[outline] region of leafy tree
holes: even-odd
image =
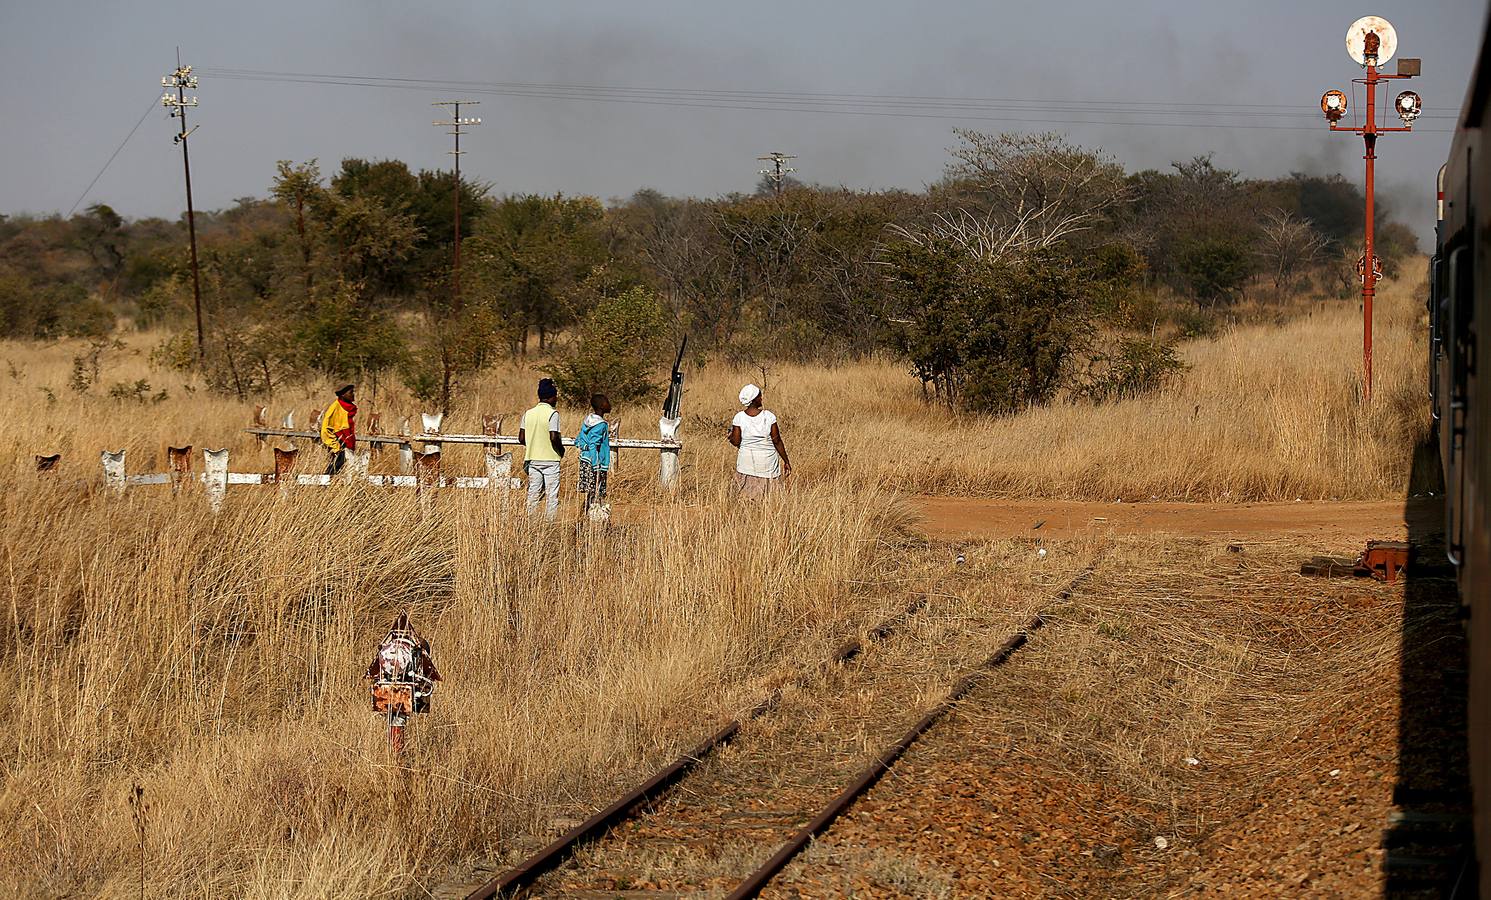
[[[650,376],[658,370],[660,353],[666,336],[665,327],[667,318],[661,303],[654,293],[641,286],[633,286],[619,293],[601,296],[581,324],[577,343],[569,357],[555,367],[553,377],[562,395],[573,401],[582,401],[595,391],[605,392],[614,400],[627,401],[640,399],[655,394],[659,388]]]
[[[886,249],[891,279],[902,305],[900,340],[917,376],[950,408],[992,414],[1008,414],[1055,397],[1070,360],[1082,347],[1091,329],[1089,274],[1069,257],[1046,251],[1016,257],[992,258],[973,255],[953,241],[939,239],[920,243],[900,242]]]
[[[1187,242],[1180,250],[1178,264],[1179,272],[1199,308],[1232,302],[1254,269],[1253,259],[1247,249],[1240,241],[1221,238],[1211,238]]]
[[[585,311],[572,307],[573,289],[608,258],[600,229],[604,211],[595,198],[527,195],[502,199],[479,222],[476,235],[464,245],[467,279],[471,291],[496,299],[505,318],[514,325],[515,351],[526,351],[528,333],[537,332],[540,350],[544,350],[550,334],[568,325]]]
[[[323,283],[310,313],[295,322],[295,341],[305,364],[313,370],[339,378],[346,378],[388,370],[399,360],[402,344],[398,330],[391,318],[361,301],[362,291],[360,286],[344,281]]]
[[[304,291],[309,294],[314,284],[314,272],[312,264],[313,242],[307,227],[307,215],[311,208],[324,201],[325,190],[321,183],[321,174],[316,160],[312,159],[307,163],[295,165],[285,159],[277,162],[277,175],[271,189],[272,196],[293,211],[299,251]]]
[[[447,302],[448,294],[441,289],[438,297],[428,296],[429,308],[406,333],[407,352],[401,360],[399,370],[404,384],[418,400],[435,405],[446,414],[450,412],[465,378],[480,371],[494,360],[500,347],[509,340],[510,330],[501,312],[491,302],[466,302],[457,310],[450,309]]]

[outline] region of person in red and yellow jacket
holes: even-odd
[[[345,463],[347,450],[355,450],[355,417],[357,410],[355,403],[355,385],[348,384],[335,391],[336,398],[328,407],[321,417],[320,440],[332,456],[326,472],[328,476],[337,474]]]

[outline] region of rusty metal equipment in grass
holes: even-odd
[[[429,642],[418,634],[411,624],[408,612],[399,615],[381,642],[363,678],[371,681],[371,698],[373,711],[383,716],[387,724],[389,745],[394,754],[402,753],[404,745],[404,731],[411,716],[428,712],[431,697],[442,678],[433,661]]]
[[[1406,542],[1390,541],[1368,541],[1363,553],[1354,558],[1344,557],[1316,556],[1301,565],[1300,574],[1319,577],[1353,577],[1372,578],[1391,584],[1396,583],[1399,573],[1407,569],[1412,561],[1412,546]]]

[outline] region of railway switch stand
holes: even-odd
[[[371,693],[373,711],[384,716],[387,723],[389,745],[394,754],[401,754],[404,743],[404,730],[411,716],[428,712],[432,694],[442,678],[433,661],[429,642],[416,632],[406,612],[400,614],[380,644],[376,654],[364,677],[372,682]]]

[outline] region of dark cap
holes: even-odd
[[[353,391],[356,385],[349,383],[339,388],[334,392],[336,396],[340,398]]]
[[[557,397],[557,389],[551,378],[541,378],[538,383],[537,394],[540,399],[549,399]]]

